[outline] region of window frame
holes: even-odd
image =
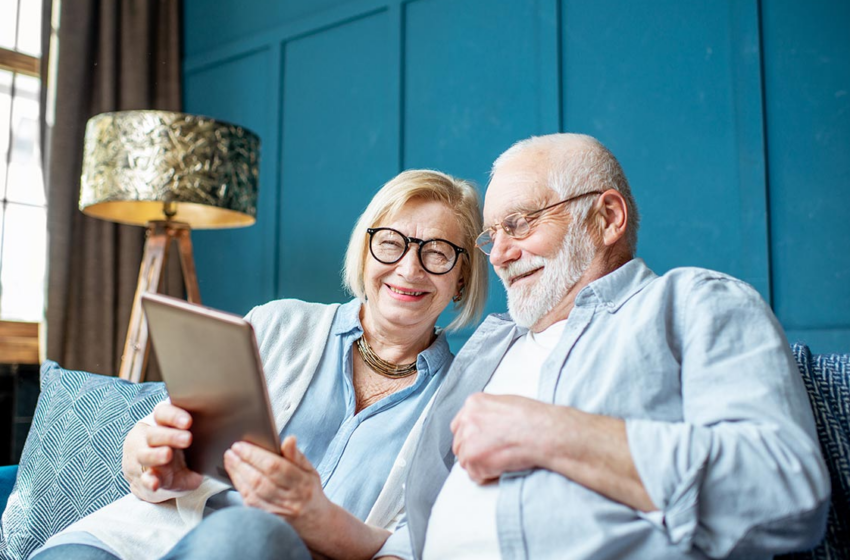
[[[41,74],[40,69],[41,61],[40,57],[29,55],[0,47],[0,70],[6,70],[15,73],[27,75],[32,77],[41,78]]]
[[[45,81],[41,71],[42,60],[41,56],[36,56],[12,49],[0,47],[0,71],[10,72],[12,76],[12,95],[14,100],[16,76],[25,76],[38,79],[43,89]],[[30,328],[44,320],[43,309],[41,318],[39,322],[22,321],[8,316],[3,313],[2,305],[0,305],[0,322],[5,327],[11,325],[18,329],[23,328]],[[13,203],[17,206],[26,206],[46,209],[47,203],[34,205],[26,202],[13,202],[6,199],[7,191],[0,182],[0,214],[5,218],[8,205]],[[0,271],[2,271],[3,264],[3,246],[5,234],[5,219],[0,219],[3,230],[0,230]],[[13,147],[10,142],[8,153],[0,154],[0,157],[7,158],[7,165]],[[8,341],[0,337],[0,347],[5,348],[9,346]],[[9,134],[11,141],[12,129],[0,131],[0,134]],[[26,339],[32,334],[27,331]],[[0,286],[0,293],[2,293],[2,286]],[[44,278],[45,284],[48,279]]]

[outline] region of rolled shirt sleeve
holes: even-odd
[[[383,557],[392,556],[400,558],[404,560],[414,560],[414,555],[412,549],[412,544],[405,517],[399,524],[378,552],[372,557],[375,559]]]
[[[809,401],[788,344],[771,311],[751,286],[720,274],[693,284],[684,312],[676,319],[683,323],[681,378],[684,417],[682,423],[638,419],[626,420],[628,442],[635,465],[648,494],[663,513],[663,522],[655,524],[675,544],[685,550],[696,547],[711,557],[724,557],[734,551],[768,554],[814,546],[824,533],[829,503],[829,479],[817,439]]]

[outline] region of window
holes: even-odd
[[[40,73],[42,0],[0,0],[0,319],[40,322],[44,313],[46,254],[46,201],[43,181],[40,136],[39,102],[41,86]]]

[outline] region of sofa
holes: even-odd
[[[134,384],[114,378],[63,369],[49,360],[41,368],[41,394],[19,465],[0,467],[0,509],[5,508],[0,523],[0,560],[15,560],[24,558],[48,538],[80,518],[126,494],[129,489],[121,474],[121,452],[124,435],[166,395],[162,383]],[[812,550],[781,556],[781,560],[850,560],[850,355],[813,355],[805,345],[795,344],[792,349],[812,405],[821,447],[828,464],[832,487],[832,496],[826,535],[820,544]]]

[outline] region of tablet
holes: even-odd
[[[193,420],[190,430],[193,435],[192,443],[185,453],[188,468],[226,483],[231,483],[223,464],[223,453],[238,441],[246,441],[275,453],[280,454],[280,443],[267,391],[265,378],[252,326],[241,317],[159,294],[145,293],[141,298],[154,351],[172,404],[191,413]]]

